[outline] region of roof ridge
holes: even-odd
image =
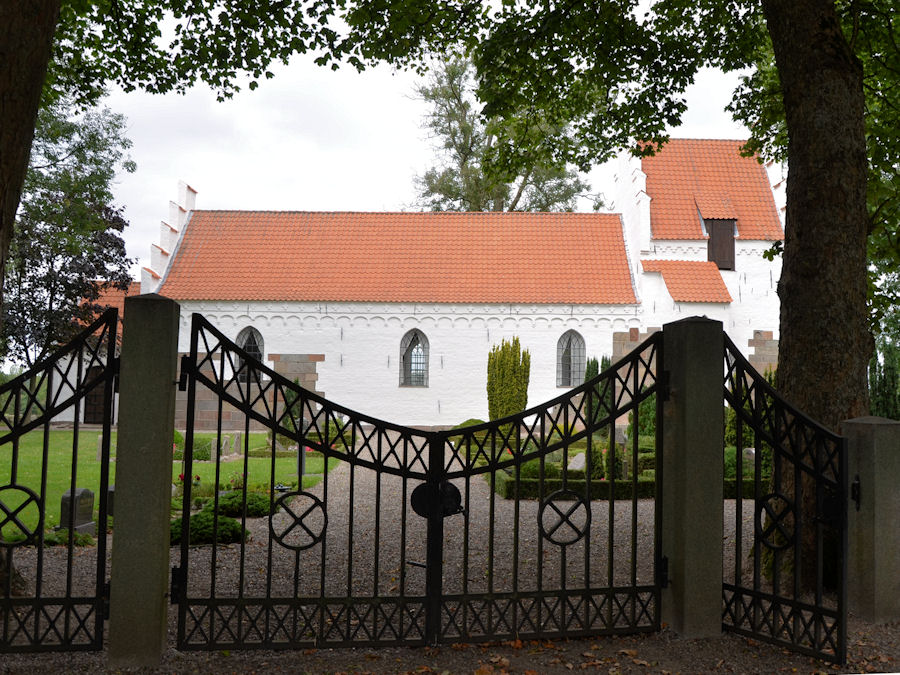
[[[453,211],[379,211],[351,210],[347,211],[335,210],[321,210],[287,209],[282,210],[268,209],[192,209],[196,213],[254,213],[277,214],[313,214],[317,215],[332,214],[342,215],[411,216],[534,216],[599,217],[619,216],[620,212],[594,212],[552,211]]]

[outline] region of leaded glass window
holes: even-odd
[[[428,340],[421,331],[415,329],[410,331],[403,337],[400,347],[400,386],[428,387]]]
[[[259,331],[252,327],[248,326],[239,333],[236,342],[238,346],[246,352],[249,358],[258,361],[262,361],[264,352],[263,347],[264,346],[263,339]],[[243,358],[238,357],[236,365],[238,372],[237,380],[240,382],[247,382],[249,377],[249,371]]]
[[[583,337],[573,329],[563,334],[557,344],[557,387],[571,387],[583,383],[586,362],[585,355],[585,345]]]

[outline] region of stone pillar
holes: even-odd
[[[172,451],[176,380],[177,343],[179,327],[179,306],[173,300],[154,294],[126,298],[120,370],[120,400],[115,480],[116,490],[116,510],[112,556],[108,662],[109,668],[158,667],[165,647],[168,609],[169,533],[172,476]]]
[[[900,428],[900,422],[878,417],[864,417],[843,422],[842,430],[848,439],[848,466],[850,484],[858,476],[859,507],[852,497],[848,504],[848,607],[851,612],[868,621],[883,623],[900,620],[900,527],[897,522],[900,515]]]
[[[661,506],[662,510],[662,555],[668,558],[668,586],[662,590],[661,619],[686,638],[714,637],[721,633],[723,560],[723,384],[724,336],[721,322],[695,317],[664,325],[663,367],[669,378],[669,399],[664,403]]]

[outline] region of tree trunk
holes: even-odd
[[[15,217],[27,168],[35,124],[60,6],[60,0],[17,0],[8,2],[4,0],[0,5],[0,305],[3,298],[3,283],[8,253],[13,234]],[[23,579],[11,564],[8,548],[0,547],[0,591],[4,592],[8,587],[14,595],[21,591]],[[2,333],[2,313],[0,313],[0,333]]]
[[[874,346],[867,327],[866,237],[867,233],[866,188],[867,163],[863,111],[862,67],[842,33],[832,0],[763,0],[762,4],[780,75],[788,133],[788,181],[783,266],[778,291],[781,302],[778,389],[795,406],[828,428],[838,431],[843,420],[868,414],[867,364]],[[803,521],[801,585],[808,590],[815,582],[815,488],[807,475],[802,482],[798,508]],[[781,493],[793,497],[793,470],[782,475]],[[795,447],[799,456],[813,449]]]
[[[763,0],[763,6],[781,80],[789,139],[786,225],[782,275],[778,288],[781,301],[778,387],[790,401],[829,428],[838,429],[843,420],[868,413],[867,366],[874,345],[867,328],[866,286],[866,180],[867,166],[863,111],[862,68],[843,35],[831,0]]]
[[[15,217],[27,168],[36,119],[60,8],[60,0],[16,0],[12,2],[0,2],[0,303],[3,296],[3,280],[10,243],[12,239]],[[2,330],[2,315],[0,315],[0,330]]]

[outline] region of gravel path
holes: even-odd
[[[729,635],[706,640],[682,640],[667,630],[649,635],[572,640],[510,642],[481,645],[454,644],[435,648],[371,648],[274,652],[260,651],[178,652],[170,647],[159,672],[429,672],[566,672],[579,669],[607,672],[771,672],[794,668],[794,672],[890,672],[900,669],[900,625],[874,626],[851,619],[849,669],[838,669],[775,647]],[[409,495],[418,483],[342,464],[310,492],[328,503],[324,542],[301,551],[286,547],[269,537],[268,519],[247,520],[250,539],[245,547],[192,547],[188,585],[191,597],[202,597],[213,589],[219,598],[285,598],[330,596],[390,599],[424,595],[426,521],[411,510]],[[550,589],[652,584],[654,503],[640,499],[633,514],[630,502],[616,501],[611,514],[608,501],[591,502],[589,536],[564,547],[549,544],[539,534],[537,501],[507,501],[496,498],[487,481],[480,477],[454,481],[462,494],[466,513],[450,516],[444,520],[444,591],[448,594],[523,592]],[[3,655],[0,672],[93,671],[106,667],[102,653]],[[290,529],[294,519],[283,510],[273,517],[272,529],[292,547],[305,544],[324,527],[325,517],[314,501],[303,499],[293,501],[289,509],[298,514],[312,506],[303,527]],[[89,587],[96,548],[78,549],[72,588]],[[45,593],[60,583],[63,548],[45,551]],[[367,618],[338,617],[333,635],[373,628]],[[476,635],[486,620],[472,609],[456,619]],[[752,506],[746,502],[742,521],[745,539],[752,534]],[[575,507],[570,518],[577,529],[586,526],[587,510]],[[177,607],[170,609],[169,643],[174,648]],[[26,571],[36,552],[23,550],[17,559]],[[725,501],[725,523],[734,524],[734,501]],[[559,518],[552,509],[544,513],[544,527],[550,529]],[[563,523],[553,536],[574,537],[575,531]],[[723,570],[733,576],[734,560],[726,558]],[[563,513],[578,503],[569,501],[557,505]],[[180,549],[172,548],[172,565],[178,565]],[[726,541],[735,535],[726,524]],[[614,546],[608,544],[611,527]]]

